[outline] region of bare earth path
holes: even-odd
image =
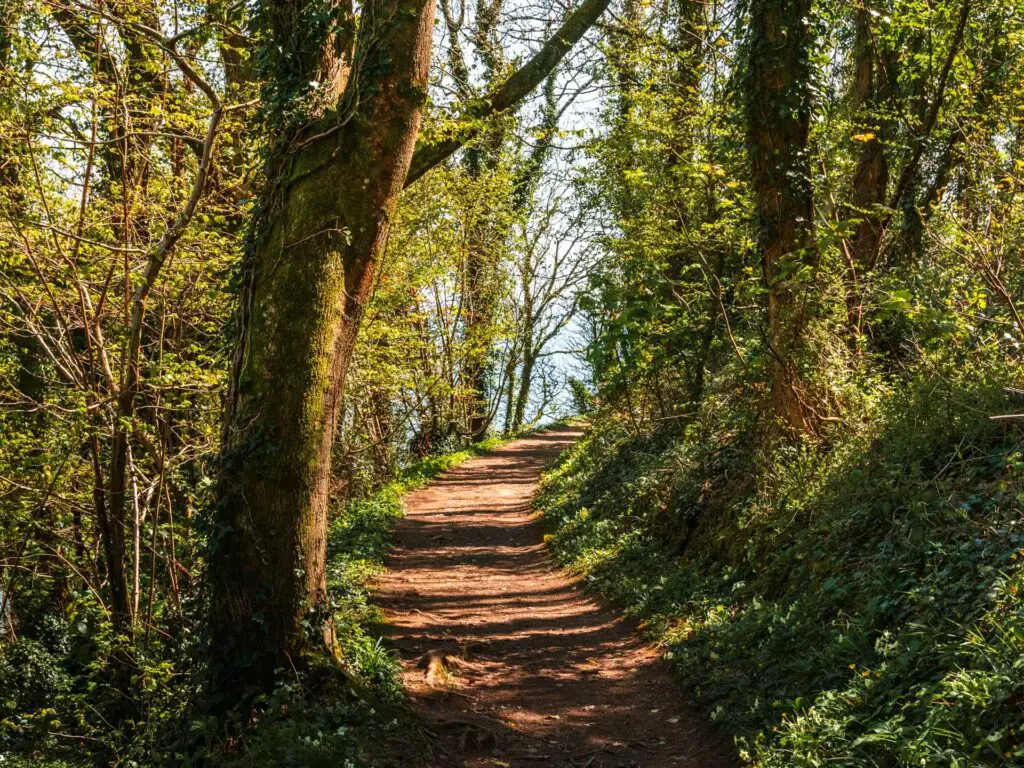
[[[398,525],[397,544],[375,597],[390,621],[380,629],[403,659],[405,685],[414,704],[439,738],[437,752],[426,759],[429,765],[457,768],[563,766],[587,768],[687,766],[717,768],[736,765],[729,748],[686,704],[666,665],[637,638],[632,625],[589,597],[550,561],[530,505],[540,471],[580,435],[568,427],[523,439],[462,465],[406,499],[407,517]]]

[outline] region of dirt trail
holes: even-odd
[[[516,441],[492,453],[462,465],[406,499],[407,517],[398,525],[398,543],[375,597],[390,621],[380,629],[403,659],[405,683],[411,699],[438,738],[438,748],[427,764],[455,768],[570,766],[591,768],[684,766],[722,768],[736,764],[724,739],[716,734],[687,705],[667,666],[637,638],[633,626],[590,597],[550,560],[542,540],[542,530],[529,505],[541,470],[580,435],[567,427]]]

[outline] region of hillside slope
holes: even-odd
[[[605,414],[547,476],[540,503],[551,531],[549,540],[559,560],[584,575],[592,587],[644,621],[713,719],[737,735],[743,756],[758,766],[999,766],[1024,764],[1024,607],[1019,596],[1024,583],[1024,440],[1015,420],[987,418],[1012,406],[1005,391],[949,376],[922,379],[889,393],[863,423],[829,445],[771,446],[752,423],[716,399],[682,433],[632,436],[612,414]]]

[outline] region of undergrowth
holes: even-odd
[[[338,644],[350,681],[322,669],[291,676],[256,706],[252,720],[240,734],[228,739],[217,736],[216,724],[199,717],[203,670],[193,662],[200,642],[201,606],[192,604],[176,638],[154,635],[136,656],[141,668],[135,705],[140,714],[115,731],[100,718],[100,707],[117,695],[108,672],[113,643],[97,632],[96,607],[85,599],[70,619],[40,610],[40,627],[24,626],[21,639],[0,646],[0,767],[66,768],[94,765],[135,766],[278,766],[348,768],[405,766],[419,735],[404,712],[398,662],[371,632],[370,625],[381,617],[369,601],[369,582],[382,571],[396,521],[402,516],[402,497],[465,460],[494,448],[500,441],[495,439],[420,461],[401,471],[396,479],[364,498],[351,501],[336,513],[329,532],[328,573]]]
[[[755,418],[731,406],[727,396],[717,395],[681,435],[630,435],[615,418],[599,417],[594,428],[546,476],[539,504],[550,526],[549,541],[558,558],[613,602],[643,620],[712,720],[736,735],[741,758],[762,768],[797,766],[1024,766],[1024,518],[1024,436],[1014,420],[991,420],[988,415],[1019,411],[1019,396],[999,384],[1000,375],[951,370],[895,386],[878,386],[859,423],[825,445],[773,445],[756,432]]]

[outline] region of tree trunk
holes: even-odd
[[[505,395],[503,427],[503,432],[507,435],[513,433],[513,419],[515,399],[517,388],[516,372],[518,365],[519,351],[517,342],[513,342],[508,352],[505,369]]]
[[[248,259],[240,338],[226,418],[215,532],[210,561],[213,694],[235,699],[244,696],[244,684],[263,689],[272,682],[275,668],[299,666],[310,651],[332,646],[325,578],[326,538],[331,448],[344,381],[363,306],[369,294],[376,262],[387,236],[389,222],[410,163],[425,100],[434,16],[434,0],[377,0],[363,12],[371,19],[390,19],[356,77],[362,94],[357,112],[337,130],[337,114],[307,132],[314,138],[290,141],[281,172],[263,195],[263,222]]]
[[[21,215],[24,200],[20,184],[18,140],[4,130],[0,135],[0,213],[13,217]],[[22,12],[21,4],[12,0],[5,0],[5,4],[0,9],[0,107],[6,111],[11,106],[6,99],[14,97],[12,78],[10,76],[12,70],[15,36]]]
[[[512,432],[520,431],[524,422],[526,410],[533,378],[533,371],[537,357],[537,351],[535,347],[534,334],[536,322],[532,292],[533,286],[524,282],[523,330],[520,344],[522,351],[522,367],[518,394],[516,399],[512,425]],[[532,274],[528,263],[525,275]]]
[[[885,204],[889,178],[889,170],[883,142],[888,132],[887,121],[879,115],[891,93],[889,75],[878,66],[879,57],[874,49],[871,25],[871,9],[867,6],[857,9],[854,49],[854,100],[858,115],[857,129],[862,142],[853,182],[851,214],[858,221],[850,242],[850,262],[847,266],[847,309],[849,326],[855,338],[861,334],[863,311],[863,280],[874,267],[879,255],[884,228],[881,207]]]
[[[491,353],[495,335],[495,322],[498,306],[498,291],[500,250],[505,234],[498,229],[493,211],[487,210],[477,217],[468,236],[466,298],[465,336],[468,349],[465,366],[465,381],[472,401],[468,427],[470,438],[477,443],[485,438],[492,419],[487,388],[491,365]],[[504,0],[477,3],[476,25],[473,37],[477,55],[484,67],[484,88],[490,90],[504,63],[504,52],[495,31]],[[465,166],[469,178],[474,181],[493,174],[499,167],[508,129],[501,123],[488,127],[482,142],[465,152]]]
[[[714,272],[708,286],[710,293],[707,303],[707,319],[702,330],[693,363],[693,375],[690,383],[689,400],[694,405],[698,405],[702,402],[705,391],[707,373],[711,357],[712,347],[716,338],[725,308],[722,293],[722,278],[724,274],[726,261],[724,249],[719,251],[715,258]]]
[[[488,384],[498,302],[500,246],[504,239],[504,233],[500,231],[492,211],[480,213],[469,232],[466,258],[465,303],[465,339],[467,347],[463,372],[464,386],[468,391],[471,402],[468,429],[470,437],[474,442],[483,441],[491,422],[491,413],[488,395]],[[505,137],[505,129],[491,128],[483,145],[466,151],[466,171],[471,180],[477,181],[498,169]]]
[[[748,56],[747,135],[758,224],[758,244],[762,259],[762,279],[767,291],[767,342],[772,360],[770,378],[772,412],[789,430],[800,432],[812,429],[811,416],[802,390],[797,362],[807,318],[809,284],[817,265],[817,254],[812,242],[813,205],[808,150],[810,111],[810,0],[752,0]]]
[[[532,350],[526,352],[523,357],[522,372],[519,384],[519,389],[515,404],[515,408],[512,425],[512,433],[516,432],[521,429],[525,421],[526,410],[533,378],[533,371],[537,357]]]

